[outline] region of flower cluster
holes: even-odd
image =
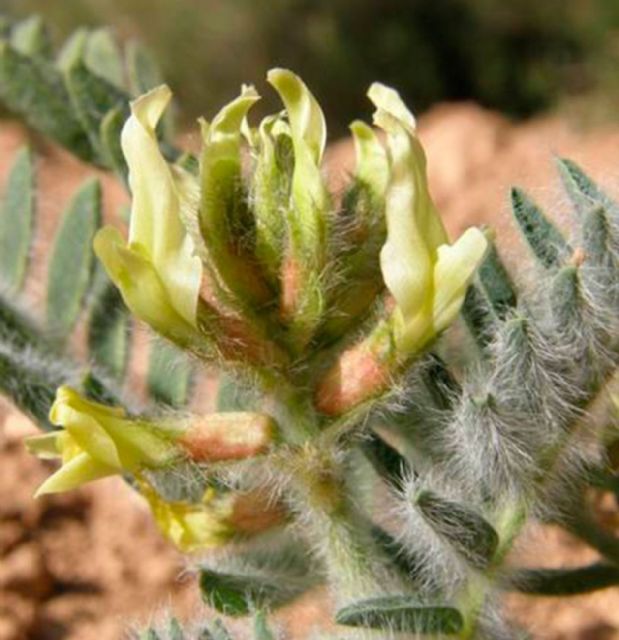
[[[481,230],[470,229],[451,245],[428,191],[425,155],[417,136],[414,118],[394,89],[374,83],[367,94],[376,108],[374,124],[386,134],[386,147],[371,126],[357,120],[351,125],[358,161],[351,188],[340,204],[327,190],[320,169],[326,141],[326,126],[321,107],[304,83],[290,71],[275,68],[266,76],[281,98],[286,110],[266,117],[255,129],[248,123],[248,113],[259,97],[254,87],[246,87],[209,122],[201,120],[202,149],[197,162],[169,161],[160,150],[157,128],[172,95],[164,85],[135,100],[121,137],[133,201],[127,242],[116,228],[105,227],[95,236],[94,249],[131,312],[161,335],[200,358],[248,369],[263,379],[282,381],[324,353],[327,360],[311,394],[317,416],[340,415],[378,394],[454,320],[460,310],[468,284],[484,256],[488,242]],[[208,490],[199,504],[165,502],[148,480],[146,472],[168,468],[188,460],[201,465],[262,455],[273,443],[275,424],[269,413],[217,413],[203,417],[158,419],[128,416],[122,408],[100,405],[65,387],[59,389],[49,420],[62,429],[29,440],[28,447],[40,457],[61,457],[62,467],[41,486],[37,494],[65,491],[107,475],[131,474],[163,530],[178,545],[188,550],[227,539],[231,533],[236,498]],[[363,327],[360,340],[351,345],[345,334]]]

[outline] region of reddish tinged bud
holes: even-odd
[[[254,535],[280,524],[285,520],[286,514],[282,505],[274,502],[262,492],[254,491],[248,493],[235,496],[232,513],[227,520],[237,533]]]
[[[273,440],[275,429],[274,422],[269,416],[255,413],[243,412],[227,412],[208,415],[202,419],[194,422],[178,441],[193,461],[200,462],[214,462],[235,459],[244,459],[263,453],[269,446]]]
[[[283,320],[290,320],[294,315],[298,305],[302,277],[302,271],[296,259],[288,255],[285,259],[282,269],[282,286],[281,309],[281,315]]]
[[[315,405],[320,412],[332,416],[341,415],[363,401],[379,394],[388,387],[394,363],[390,332],[383,326],[361,342],[341,354],[336,362],[320,383],[315,393]]]
[[[266,336],[265,331],[248,320],[225,308],[216,299],[208,302],[204,299],[200,299],[198,321],[201,330],[216,344],[219,355],[228,361],[247,361],[260,364],[285,362],[287,357],[281,348]]]

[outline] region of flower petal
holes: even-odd
[[[416,128],[416,121],[414,116],[405,105],[399,94],[396,90],[381,83],[375,82],[370,87],[367,95],[373,103],[378,109],[374,116],[376,124],[383,129],[387,130],[391,128],[391,124],[387,120],[392,118],[411,133],[414,133]]]
[[[66,463],[40,486],[35,493],[35,498],[45,494],[65,492],[76,488],[89,482],[105,477],[117,474],[118,472],[116,468],[108,466],[90,457],[86,452],[79,454]]]
[[[231,514],[232,510],[227,501],[213,501],[207,491],[207,497],[202,504],[193,504],[182,502],[169,502],[164,500],[145,482],[139,482],[140,491],[147,501],[157,524],[162,534],[184,552],[189,553],[223,545],[228,541],[233,532],[231,527],[226,523],[226,518]]]
[[[131,106],[132,114],[124,126],[121,138],[122,148],[129,167],[129,182],[133,196],[129,237],[130,244],[140,243],[158,274],[172,304],[177,312],[190,324],[196,326],[196,309],[202,278],[202,263],[194,254],[193,244],[186,232],[180,218],[179,207],[179,198],[170,169],[160,151],[155,130],[158,122],[171,97],[171,92],[167,86],[161,86],[134,101]]]
[[[140,245],[126,246],[123,238],[119,231],[111,227],[105,227],[97,232],[94,239],[94,250],[106,269],[111,279],[120,290],[126,304],[134,315],[148,324],[155,330],[178,344],[186,346],[200,339],[193,326],[177,311],[157,271],[145,254]]]
[[[50,410],[50,421],[57,426],[62,426],[69,433],[77,445],[93,459],[109,468],[115,469],[115,473],[123,469],[116,444],[97,419],[96,415],[91,415],[85,411],[79,395],[73,390],[67,387],[61,387],[57,392],[56,399]]]
[[[385,210],[387,229],[387,239],[380,253],[381,269],[386,286],[394,297],[405,322],[421,312],[430,314],[432,295],[432,277],[434,258],[421,222],[424,213],[425,204],[421,198],[415,182],[415,157],[409,136],[402,129],[390,137],[391,175],[386,195]]]
[[[186,428],[185,424],[164,423],[152,423],[137,419],[127,417],[123,409],[119,407],[109,407],[83,397],[68,387],[62,387],[58,390],[56,400],[50,413],[50,420],[55,424],[62,425],[76,443],[94,459],[118,470],[133,471],[141,466],[152,467],[160,467],[181,456],[181,450],[173,444],[184,432]]]
[[[200,218],[200,230],[208,249],[209,259],[227,288],[245,302],[262,304],[270,298],[270,294],[251,260],[251,253],[238,241],[249,226],[247,208],[241,172],[241,154],[242,128],[249,110],[260,97],[252,86],[244,86],[240,95],[220,110],[211,123],[201,122],[203,143],[200,164],[201,195]]]
[[[297,214],[301,244],[310,252],[310,256],[321,262],[320,255],[324,251],[325,211],[328,205],[328,196],[320,174],[320,165],[326,141],[326,125],[324,115],[316,99],[298,76],[290,71],[283,69],[271,69],[267,75],[267,80],[278,92],[286,108],[293,142],[295,161],[292,184],[292,195]],[[315,265],[319,268],[323,265]]]
[[[488,242],[483,232],[477,228],[469,228],[452,246],[444,245],[438,248],[438,259],[435,269],[434,278],[435,296],[433,308],[433,319],[434,329],[437,333],[445,329],[457,316],[463,303],[467,288],[477,269],[483,260],[488,246]]]
[[[203,129],[205,136],[206,153],[218,160],[227,157],[234,162],[241,162],[239,157],[241,137],[241,129],[248,127],[244,124],[248,111],[261,98],[253,86],[244,85],[239,96],[221,109],[215,117],[210,125]],[[205,160],[210,162],[208,155]]]
[[[410,188],[414,191],[416,201],[415,214],[418,226],[430,250],[434,254],[438,246],[447,242],[447,236],[440,217],[430,196],[426,171],[426,157],[423,148],[416,135],[415,119],[403,102],[396,90],[375,82],[368,91],[368,96],[377,108],[374,117],[375,124],[386,131],[392,157],[391,162],[393,166],[403,162],[407,163],[408,180],[412,183]]]
[[[356,157],[356,178],[368,185],[376,196],[383,197],[386,190],[389,177],[389,169],[386,151],[372,128],[358,119],[349,125],[353,135]]]
[[[308,147],[315,166],[320,164],[326,143],[326,122],[321,108],[316,99],[299,77],[290,70],[276,68],[269,71],[267,75],[268,82],[277,90],[285,105],[288,115],[293,138],[304,143]]]
[[[377,108],[374,117],[375,123],[387,132],[391,174],[386,197],[387,240],[381,252],[381,267],[385,284],[396,300],[398,307],[399,329],[396,325],[396,338],[406,323],[415,322],[431,321],[433,290],[433,271],[437,247],[447,241],[446,234],[429,193],[426,171],[426,161],[424,151],[415,134],[415,121],[395,90],[376,83],[369,90],[368,95]]]
[[[36,456],[41,459],[55,459],[61,457],[62,451],[59,445],[58,438],[61,432],[52,432],[41,435],[31,436],[25,438],[24,442],[28,452]]]

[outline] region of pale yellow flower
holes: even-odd
[[[60,387],[57,392],[56,399],[50,411],[50,422],[63,428],[47,434],[26,438],[26,445],[31,452],[43,458],[60,458],[63,465],[38,488],[36,495],[68,491],[86,483],[105,477],[135,471],[142,468],[156,468],[164,466],[181,456],[181,450],[173,443],[185,431],[174,425],[155,425],[145,421],[128,418],[123,408],[106,406],[84,398],[70,387]]]
[[[416,135],[415,120],[396,91],[376,82],[367,93],[377,109],[374,115],[375,124],[387,132],[390,172],[386,195],[387,240],[381,252],[381,267],[385,283],[397,304],[392,316],[394,336],[397,350],[402,357],[415,353],[453,322],[460,310],[469,284],[485,255],[488,240],[478,228],[470,228],[451,246],[429,192],[424,151]]]
[[[116,229],[107,227],[99,231],[94,242],[95,251],[132,312],[162,334],[180,343],[191,343],[197,339],[197,309],[203,269],[200,259],[194,255],[194,245],[181,220],[181,207],[190,200],[189,190],[191,181],[184,175],[182,180],[175,174],[181,170],[170,166],[162,156],[157,140],[156,127],[171,98],[171,92],[167,86],[160,86],[131,103],[132,114],[124,126],[121,139],[122,147],[129,169],[129,183],[132,194],[131,216],[128,243]]]

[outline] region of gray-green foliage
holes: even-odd
[[[130,96],[156,86],[161,79],[147,50],[137,43],[130,43],[125,55],[108,29],[78,30],[55,55],[45,24],[36,16],[9,26],[0,43],[0,98],[32,126],[64,146],[79,158],[113,170],[125,181],[126,167],[120,146],[120,131],[126,118]],[[130,355],[130,318],[117,290],[102,271],[95,268],[91,239],[101,223],[101,186],[94,180],[83,184],[65,211],[53,244],[46,290],[46,328],[41,330],[42,339],[54,352],[69,337],[82,312],[86,310],[88,328],[87,339],[93,365],[102,376],[116,386],[122,385]],[[19,292],[26,276],[35,223],[36,187],[32,153],[24,148],[17,155],[6,182],[0,221],[0,263],[3,285],[7,291]],[[171,354],[165,347],[153,361],[150,378],[155,381],[162,368],[175,380],[174,391],[159,392],[156,382],[152,386],[154,400],[180,407],[189,399],[190,364],[183,354]],[[37,417],[43,416],[45,411],[37,409]]]
[[[2,211],[0,215],[0,272],[6,286],[13,290],[19,290],[24,283],[31,245],[35,200],[34,172],[31,153],[28,148],[23,148],[16,155],[14,163],[9,173],[4,194]]]
[[[138,45],[128,46],[125,54],[107,29],[92,30],[80,29],[69,39],[57,55],[53,52],[45,26],[39,18],[34,17],[10,26],[7,34],[0,38],[0,98],[8,108],[20,115],[35,129],[40,131],[65,147],[81,159],[124,174],[124,164],[118,143],[119,122],[127,115],[129,98],[157,84],[156,66],[150,61],[148,52]],[[141,83],[136,81],[136,74],[144,72],[144,79]],[[163,132],[168,135],[172,126],[168,123]]]
[[[516,637],[496,605],[505,590],[562,597],[619,584],[619,542],[590,518],[584,497],[588,486],[616,488],[618,476],[605,460],[605,447],[616,445],[617,435],[605,431],[596,441],[589,411],[609,394],[619,360],[619,206],[571,161],[559,160],[558,168],[575,211],[574,233],[568,239],[523,190],[512,190],[512,209],[535,274],[536,287],[520,286],[492,247],[467,294],[463,314],[475,348],[460,343],[456,360],[440,341],[393,376],[393,387],[335,418],[313,406],[312,387],[326,369],[314,352],[329,360],[359,332],[380,313],[383,303],[366,304],[337,328],[320,326],[306,357],[273,350],[273,384],[267,395],[252,359],[264,356],[248,348],[247,362],[242,362],[244,343],[237,333],[210,364],[226,364],[215,403],[221,413],[266,408],[278,422],[280,439],[269,453],[250,460],[167,469],[157,477],[163,499],[191,495],[195,504],[209,491],[225,496],[262,491],[281,511],[269,532],[245,532],[224,552],[210,554],[195,562],[204,601],[224,616],[254,615],[253,636],[258,640],[277,638],[265,615],[321,583],[332,589],[336,638],[450,636],[466,640]],[[2,391],[47,428],[46,414],[56,387],[70,380],[98,399],[120,401],[131,348],[129,314],[106,275],[94,268],[90,240],[101,219],[98,183],[88,181],[77,193],[60,226],[51,259],[46,327],[41,327],[4,296],[0,297],[0,384]],[[53,63],[40,23],[14,27],[0,54],[0,71],[9,79],[3,98],[39,128],[81,156],[125,174],[116,139],[126,111],[121,56],[106,32],[79,32]],[[505,561],[514,541],[529,521],[555,521],[598,550],[603,559],[592,565],[563,570],[513,567]],[[27,153],[21,151],[8,182],[0,227],[0,245],[12,248],[1,256],[7,287],[18,291],[24,279],[34,213],[32,164]],[[168,344],[152,343],[148,379],[151,398],[175,410],[189,402],[193,370],[186,355]],[[222,619],[185,627],[173,619],[144,631],[141,638],[198,638],[219,640],[233,638]],[[138,48],[129,49],[129,86],[141,91],[157,80]],[[64,350],[79,318],[86,321],[90,363],[81,365]],[[381,204],[352,198],[348,215],[382,217]],[[38,120],[36,100],[48,99],[59,113]],[[375,226],[369,255],[376,260],[385,229]],[[345,272],[362,293],[367,271],[352,268]],[[334,297],[324,318],[336,317],[341,299]],[[70,140],[57,134],[62,122],[74,127]],[[267,306],[257,308],[270,321],[275,313]],[[11,63],[26,71],[25,81],[12,71]],[[374,282],[370,301],[381,293]],[[239,315],[224,318],[232,325]]]
[[[182,352],[168,343],[160,342],[153,345],[150,353],[147,383],[151,397],[161,403],[177,408],[185,406],[191,391],[192,379],[192,365]]]
[[[100,193],[98,182],[86,181],[77,191],[67,208],[54,242],[46,291],[46,322],[34,318],[25,310],[26,300],[15,302],[15,298],[26,298],[20,292],[26,272],[24,265],[31,250],[32,237],[29,231],[22,248],[14,246],[4,254],[0,300],[0,346],[3,374],[0,384],[4,393],[13,399],[20,408],[34,417],[43,427],[48,428],[47,413],[59,385],[70,382],[96,397],[108,400],[118,397],[126,374],[131,351],[131,318],[117,290],[103,271],[95,268],[92,250],[92,236],[100,224]],[[154,343],[151,352],[149,395],[152,401],[180,408],[191,400],[191,365],[187,357],[171,346]],[[89,360],[85,363],[78,362],[72,354],[71,336],[82,317],[87,325],[86,337]],[[21,202],[7,200],[0,229],[4,233],[13,234],[19,241],[24,222],[11,220],[17,216]],[[25,154],[21,150],[13,171],[21,166]],[[32,210],[23,212],[29,224],[35,214]],[[30,174],[32,167],[25,169]]]
[[[94,256],[92,250],[93,235],[101,223],[101,190],[99,182],[95,180],[88,180],[74,196],[63,216],[52,249],[48,275],[46,308],[47,324],[50,332],[63,336],[69,335],[77,320],[82,307],[83,300],[91,284],[94,267]]]

